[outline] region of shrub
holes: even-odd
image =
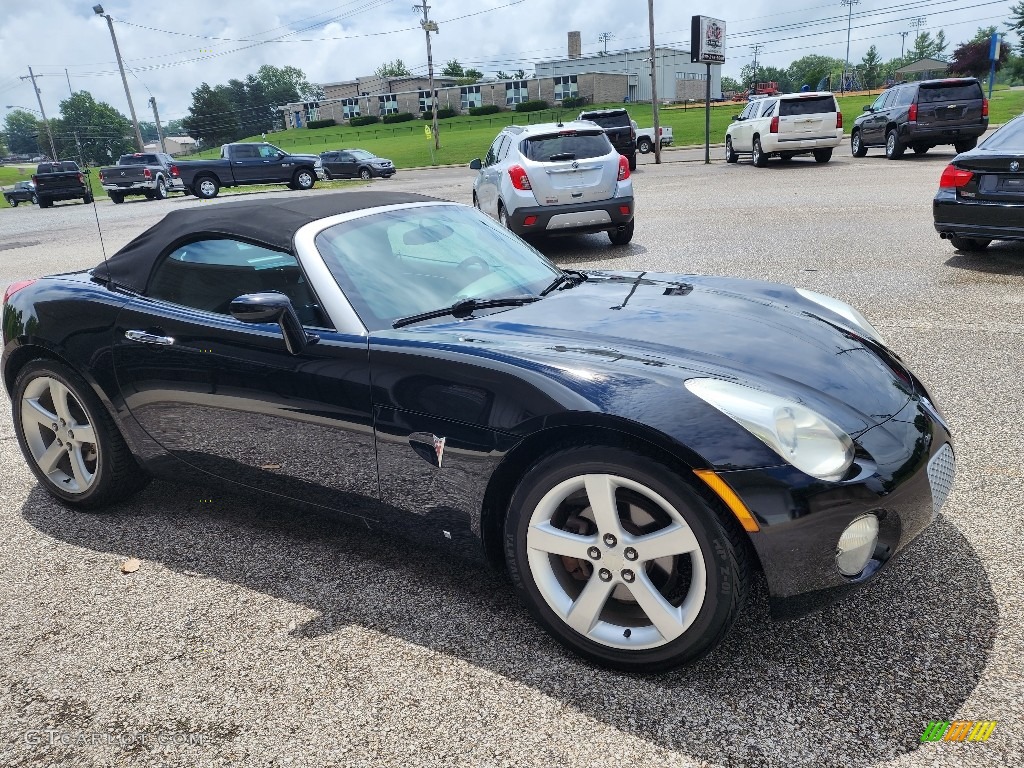
[[[459,114],[457,110],[449,108],[440,108],[438,111],[438,119],[447,119],[455,117]],[[432,113],[429,109],[422,112],[420,116],[423,120],[428,121],[432,119]]]
[[[587,101],[586,97],[580,96],[578,97],[573,97],[562,100],[562,107],[569,108],[582,107],[586,105]]]
[[[488,115],[497,113],[501,111],[500,105],[483,105],[478,107],[470,107],[468,111],[470,115],[475,116]]]
[[[380,120],[379,116],[371,115],[366,116],[358,116],[350,118],[349,122],[350,126],[355,127],[378,123]]]
[[[307,123],[307,128],[312,129],[316,129],[334,126],[337,124],[335,119],[331,118],[326,119],[311,121]]]
[[[382,123],[388,124],[406,122],[415,119],[413,114],[409,113],[397,113],[393,114],[383,115]]]
[[[531,112],[544,110],[549,108],[548,102],[541,100],[536,100],[534,101],[530,101],[522,102],[516,105],[515,110],[518,112]]]

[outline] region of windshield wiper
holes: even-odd
[[[563,153],[557,153],[550,156],[548,160],[552,162],[574,160],[576,157],[575,153],[567,152]]]
[[[451,315],[457,318],[467,317],[477,310],[501,307],[522,305],[540,300],[540,296],[527,295],[491,299],[481,299],[469,298],[458,301],[446,308],[442,308],[397,319],[393,323],[393,328],[398,328],[425,320]]]
[[[565,270],[556,277],[556,279],[538,294],[542,297],[563,286],[569,287],[573,287],[578,284],[584,282],[588,279],[588,275],[582,271],[574,270]]]

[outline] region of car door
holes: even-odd
[[[235,144],[229,148],[232,174],[237,181],[243,183],[256,183],[263,180],[266,174],[263,161],[255,144]]]
[[[342,333],[332,328],[294,255],[215,236],[181,245],[158,262],[145,292],[127,304],[116,321],[113,357],[121,397],[140,428],[193,471],[285,497],[349,512],[361,500],[379,498],[372,419],[366,337]],[[237,295],[274,290],[289,295],[304,327],[320,339],[295,355],[287,350],[278,325],[241,322],[228,313],[228,305]]]
[[[270,144],[257,144],[257,151],[260,157],[263,175],[259,180],[263,182],[274,183],[291,182],[294,171],[295,161],[291,157],[275,146]]]
[[[742,152],[752,152],[752,133],[750,117],[758,103],[755,101],[747,104],[738,117],[737,124],[733,131],[733,146],[735,151]]]
[[[496,219],[498,215],[497,207],[500,187],[500,172],[497,166],[501,148],[506,140],[506,134],[501,133],[494,141],[483,161],[478,178],[478,188],[477,192],[480,209]]]
[[[867,143],[874,145],[885,145],[886,139],[886,128],[888,124],[890,111],[894,108],[898,95],[905,89],[893,88],[880,95],[873,105],[874,111],[868,122],[870,126]]]
[[[355,156],[348,152],[343,151],[338,153],[338,158],[336,162],[338,169],[338,175],[343,178],[352,178],[356,176],[357,172],[357,162]]]

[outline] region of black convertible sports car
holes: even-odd
[[[974,149],[957,155],[941,175],[939,189],[933,201],[934,227],[942,239],[948,239],[955,248],[962,251],[983,251],[994,240],[1024,240],[1024,117],[1017,117],[1004,125]]]
[[[805,612],[867,581],[932,521],[950,491],[955,463],[947,426],[922,385],[854,308],[829,297],[777,284],[686,275],[561,270],[528,245],[472,208],[412,194],[350,192],[305,199],[229,203],[176,210],[95,269],[16,283],[4,294],[2,370],[22,451],[42,486],[68,505],[93,509],[127,498],[152,476],[221,483],[361,517],[372,527],[413,530],[443,546],[479,552],[506,569],[532,614],[556,639],[592,660],[623,669],[658,670],[696,659],[719,643],[743,604],[752,568],[764,569],[776,618]]]

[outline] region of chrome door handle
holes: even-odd
[[[162,336],[139,330],[129,330],[125,332],[125,337],[130,340],[143,343],[163,345],[172,345],[174,342],[174,337]]]

